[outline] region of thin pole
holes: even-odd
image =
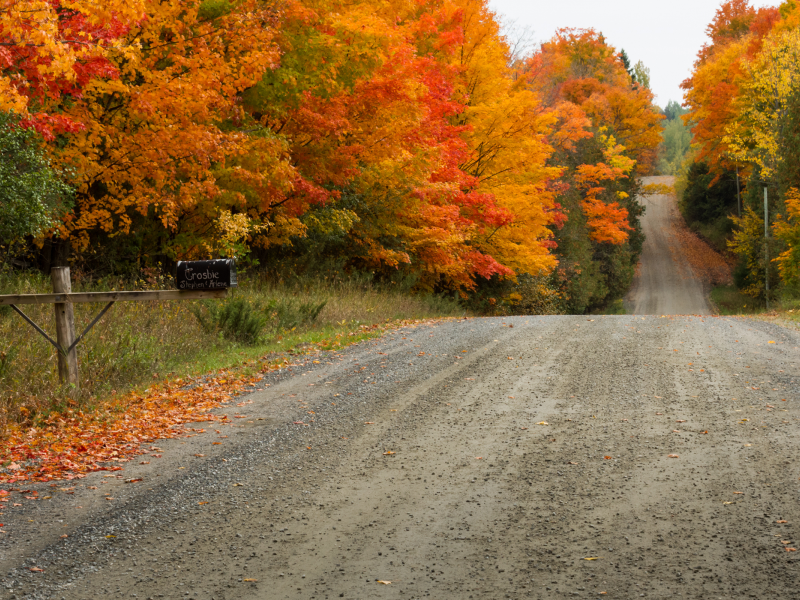
[[[768,188],[764,187],[764,213],[765,235],[765,283],[766,309],[770,310],[769,299],[770,284],[769,281],[769,248],[768,244],[769,234],[769,224],[768,217],[769,219],[768,206]]]

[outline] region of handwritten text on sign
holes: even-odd
[[[205,290],[224,289],[237,286],[235,261],[231,258],[205,261],[182,261],[177,264],[176,281],[178,290]]]

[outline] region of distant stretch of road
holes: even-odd
[[[640,266],[631,291],[625,299],[627,313],[641,315],[706,315],[712,312],[707,300],[703,284],[694,274],[688,262],[683,259],[680,241],[675,234],[675,227],[680,216],[678,212],[674,195],[650,195],[640,199],[647,209],[641,224],[646,237]],[[675,179],[671,177],[646,177],[644,183],[660,183],[673,184]]]

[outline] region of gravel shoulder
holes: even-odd
[[[124,474],[144,478],[137,483],[94,475],[67,491],[7,513],[2,542],[2,598],[474,598],[646,597],[651,598],[800,598],[797,554],[784,549],[797,546],[798,447],[800,334],[767,323],[725,318],[623,316],[619,317],[553,317],[469,320],[404,330],[271,376],[235,409],[242,418],[232,425],[160,445],[163,457]]]

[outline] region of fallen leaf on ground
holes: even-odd
[[[677,423],[684,423],[687,421],[685,420],[676,420]]]
[[[540,422],[536,423],[538,425],[549,425],[549,423],[545,421]]]
[[[384,451],[383,455],[394,455],[395,453],[396,452],[390,450],[385,452]]]
[[[125,483],[134,483],[143,481],[143,479],[141,478],[133,478],[131,479],[125,480]]]
[[[736,495],[741,495],[745,493],[736,491],[732,493]]]
[[[569,462],[567,464],[572,465],[576,465],[579,463],[573,462]]]
[[[37,567],[31,567],[29,570],[29,571],[34,572],[43,572],[44,570],[44,569]]]
[[[365,424],[369,425],[374,424],[376,423],[374,422],[365,422]]]
[[[679,455],[675,454],[671,454],[667,456],[670,458],[679,458]]]
[[[383,580],[378,580],[377,583],[385,585],[389,585],[393,582],[389,581]]]
[[[584,560],[588,561],[592,561],[597,560],[601,557],[585,557]]]
[[[242,580],[245,582],[257,582],[258,580],[254,578],[246,578]]]
[[[604,458],[606,460],[610,460],[614,457],[607,455],[605,455]]]
[[[481,460],[484,458],[480,456],[479,456],[474,458],[477,460]]]
[[[784,524],[788,522],[785,520],[777,520],[776,523],[780,524]]]
[[[785,547],[785,551],[790,552],[796,552],[796,548]]]

